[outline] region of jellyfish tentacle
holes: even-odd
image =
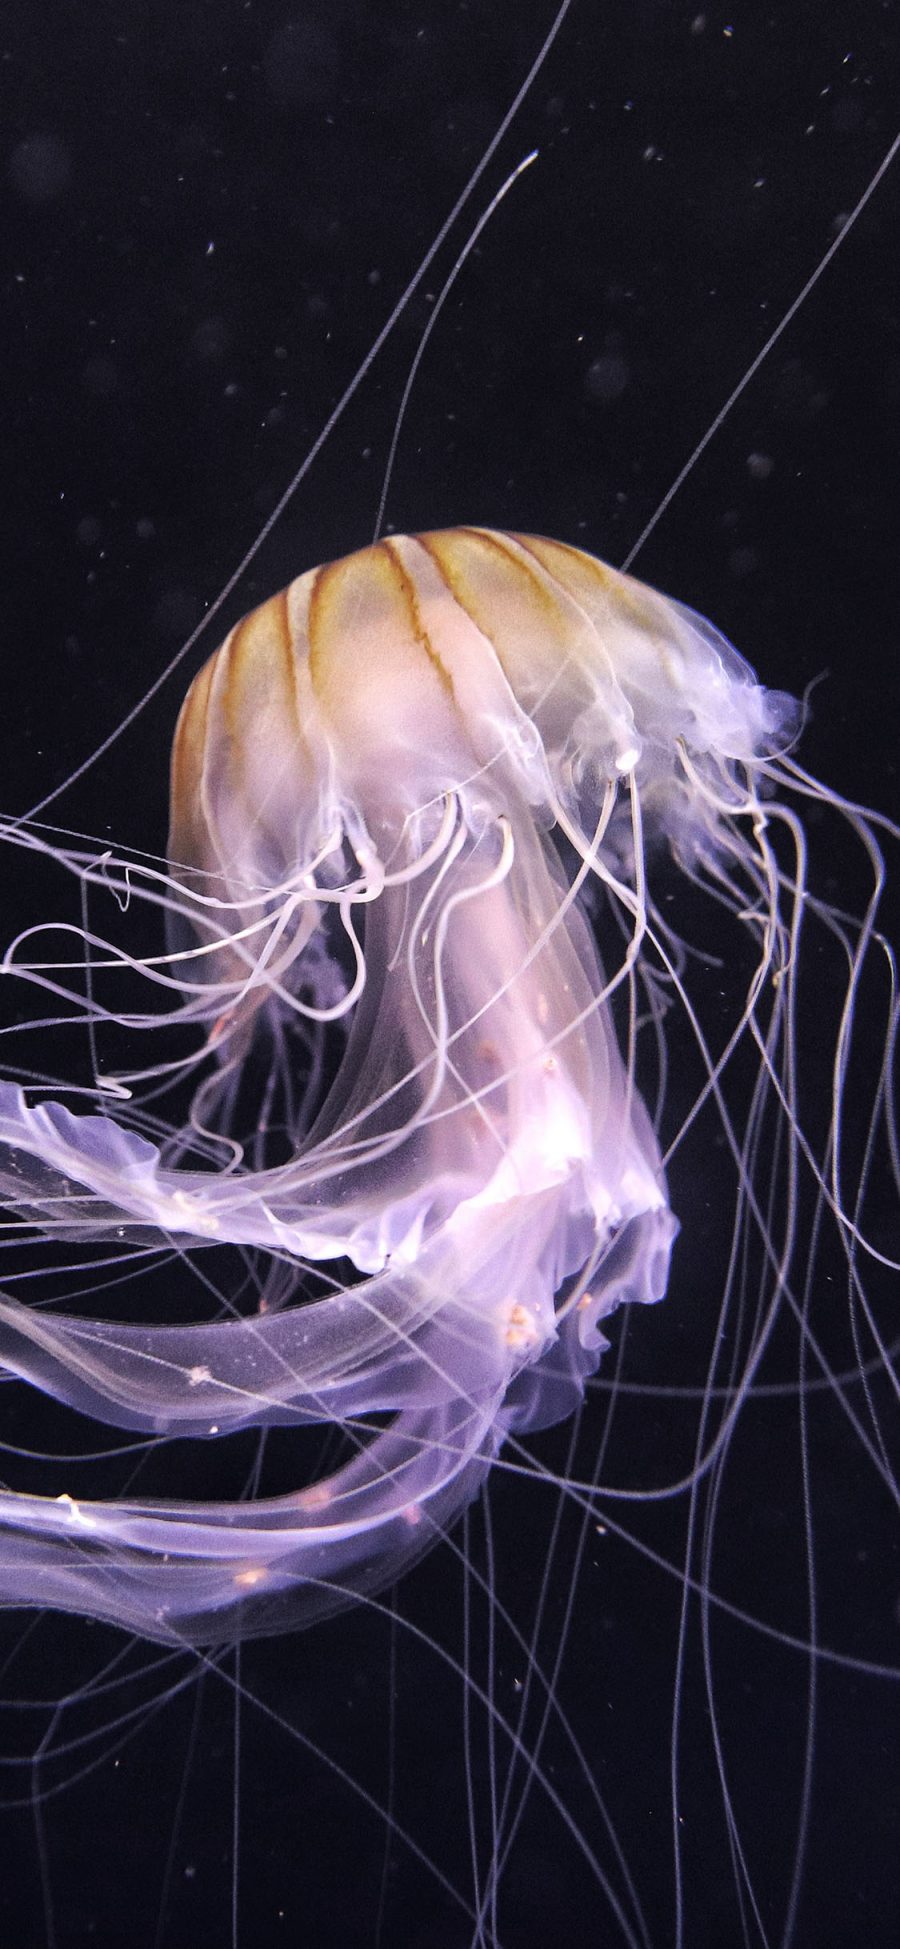
[[[78,1316],[0,1293],[0,1369],[99,1421],[162,1439],[222,1440],[244,1429],[333,1427],[342,1439],[338,1464],[279,1497],[108,1500],[0,1493],[0,1600],[78,1608],[154,1636],[209,1641],[219,1632],[281,1629],[385,1584],[442,1532],[477,1491],[504,1439],[570,1412],[603,1352],[602,1320],[621,1304],[662,1298],[674,1235],[659,1139],[634,1075],[643,1011],[659,1044],[670,997],[682,1002],[737,1171],[735,1228],[766,1224],[752,1175],[764,1108],[771,1100],[789,1133],[785,1235],[762,1250],[771,1276],[766,1322],[789,1291],[798,1163],[810,1160],[853,1254],[857,1226],[839,1191],[839,1116],[825,1165],[804,1151],[797,1110],[794,966],[810,901],[800,823],[768,795],[774,783],[815,791],[786,754],[799,722],[793,701],[764,691],[732,646],[694,613],[561,542],[473,527],[392,538],[306,574],[239,624],[194,680],[179,717],[172,753],[169,865],[18,828],[9,841],[65,868],[85,897],[81,921],[21,929],[1,961],[6,978],[55,997],[90,1037],[145,1033],[153,1022],[201,1044],[159,1062],[116,1064],[96,1080],[105,1114],[74,1114],[61,1087],[28,1085],[24,1065],[0,1082],[0,1201],[20,1245],[142,1246],[188,1284],[170,1323]],[[755,962],[730,1036],[710,1047],[686,986],[688,950],[653,894],[656,857],[663,851],[753,937]],[[168,947],[145,958],[86,921],[89,886],[131,925],[137,906],[167,918]],[[759,1054],[747,1138],[732,1128],[724,1088],[728,1064],[746,1037]],[[191,1272],[220,1302],[217,1316],[191,1319]],[[133,1005],[140,978],[166,1003],[158,1017]],[[165,1090],[181,1088],[189,1105],[167,1123]],[[849,1030],[839,1027],[835,1079],[849,1062]],[[874,904],[852,952],[867,955]],[[849,1008],[862,964],[851,956]],[[601,960],[594,926],[612,943]]]

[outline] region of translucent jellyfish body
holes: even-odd
[[[783,918],[784,881],[766,838],[765,803],[798,720],[793,701],[763,690],[733,648],[700,618],[576,549],[551,541],[472,528],[391,539],[303,576],[240,623],[191,684],[174,737],[168,870],[18,828],[10,837],[120,901],[118,942],[91,930],[30,929],[8,948],[5,973],[50,992],[71,1019],[172,1038],[165,1061],[107,1077],[93,1108],[48,1086],[0,1085],[0,1185],[13,1235],[47,1250],[166,1252],[174,1277],[188,1261],[210,1293],[208,1316],[141,1321],[33,1304],[9,1288],[0,1301],[0,1361],[5,1371],[112,1428],[217,1441],[247,1427],[339,1430],[340,1456],[304,1473],[287,1494],[197,1499],[188,1471],[176,1501],[135,1494],[104,1500],[4,1491],[0,1500],[0,1599],[98,1615],[147,1636],[193,1642],[290,1627],[385,1585],[454,1522],[504,1442],[571,1412],[604,1347],[600,1322],[622,1302],[662,1298],[674,1233],[655,1126],[639,1095],[633,1051],[641,1018],[663,1033],[667,988],[679,991],[682,948],[648,892],[648,862],[662,854],[738,913],[755,947],[744,1025],[765,983],[775,977],[764,1043],[771,1071],[790,994],[791,920]],[[126,947],[130,903],[141,897],[167,921],[168,945],[138,961]],[[150,1012],[115,1002],[116,978],[153,984]],[[159,1114],[163,1088],[187,1093],[180,1115]],[[605,916],[605,966],[595,940]]]

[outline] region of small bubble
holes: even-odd
[[[34,205],[50,203],[62,194],[68,186],[71,174],[71,160],[68,148],[60,137],[52,133],[29,135],[14,148],[9,163],[9,175],[14,187],[26,201]]]
[[[620,398],[627,388],[630,380],[630,369],[626,360],[618,354],[608,352],[592,362],[585,375],[585,389],[590,397],[604,403],[611,403]]]
[[[338,50],[333,37],[323,25],[306,16],[288,21],[274,33],[264,52],[262,64],[265,81],[274,100],[282,106],[306,105],[327,100],[335,86],[339,67]]]
[[[99,355],[86,362],[81,371],[81,382],[86,391],[100,398],[108,398],[118,391],[120,382],[119,373],[114,361],[104,355]]]
[[[229,348],[231,340],[231,333],[224,319],[216,314],[205,317],[196,327],[191,337],[191,346],[194,353],[199,359],[215,361],[220,360]]]
[[[155,628],[160,635],[184,639],[200,620],[202,610],[197,596],[191,591],[173,584],[169,589],[165,590],[158,601],[153,619]]]

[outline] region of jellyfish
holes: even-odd
[[[299,900],[277,939],[284,834],[269,827],[257,906],[224,889],[215,846],[182,830],[168,863],[163,834],[171,678],[112,758],[21,827],[4,819],[0,1075],[12,1086],[0,1290],[14,1317],[2,1404],[2,1488],[60,1532],[2,1531],[17,1557],[4,1621],[0,1794],[9,1860],[0,1909],[16,1941],[95,1933],[212,1944],[288,1934],[337,1948],[409,1940],[526,1949],[549,1913],[567,1943],[887,1941],[897,1904],[889,1714],[896,1701],[896,1137],[888,1085],[896,994],[886,942],[888,826],[805,777],[796,754],[849,795],[888,805],[894,573],[890,547],[890,183],[856,225],[844,217],[893,132],[883,32],[841,40],[786,15],[746,27],[646,9],[624,35],[607,9],[573,8],[548,61],[514,10],[438,11],[420,27],[352,8],[314,9],[336,53],[254,11],[218,9],[215,45],[184,12],[151,52],[96,20],[50,71],[39,35],[14,48],[17,134],[61,137],[72,168],[11,218],[8,451],[4,814],[30,804],[129,712],[272,506],[349,371],[356,374],[437,229],[454,254],[500,174],[535,145],[541,158],[453,263],[428,251],[418,296],[330,446],[238,590],[246,610],[308,563],[348,551],[383,523],[375,473],[402,395],[386,514],[404,528],[450,525],[464,508],[498,528],[546,527],[697,601],[772,680],[799,692],[821,672],[797,746],[789,719],[733,761],[719,809],[690,735],[664,820],[653,816],[647,771],[619,774],[606,830],[585,783],[553,782],[582,852],[545,799],[536,819],[558,945],[577,927],[631,1117],[645,1169],[677,1218],[665,1304],[612,1306],[617,1252],[649,1235],[650,1212],[608,1231],[571,1172],[555,1211],[571,1232],[583,1197],[585,1240],[554,1288],[547,1346],[511,1346],[528,1319],[505,1316],[492,1440],[454,1475],[461,1431],[426,1418],[460,1349],[414,1322],[406,1369],[449,1500],[407,1483],[362,1562],[344,1569],[323,1506],[347,1462],[413,1433],[409,1402],[322,1387],[308,1421],[290,1375],[235,1336],[247,1418],[223,1420],[221,1386],[200,1422],[116,1423],[101,1390],[70,1407],[71,1358],[105,1386],[138,1327],[160,1336],[145,1382],[202,1395],[207,1352],[169,1354],[184,1327],[285,1333],[329,1299],[360,1309],[385,1268],[184,1226],[185,1204],[298,1165],[333,1128],[348,1151],[347,1200],[367,1169],[377,1197],[453,1132],[480,1184],[525,1056],[486,1025],[481,1057],[463,1025],[431,1104],[435,967],[423,946],[424,1015],[394,964],[377,1036],[346,1041],[372,997],[380,902],[328,898],[368,872],[351,852],[315,866],[317,919]],[[154,1585],[189,1502],[237,1508],[237,1542],[201,1620]],[[307,1493],[326,1556],[275,1560],[245,1534],[256,1505]],[[359,1159],[335,1089],[355,1091],[378,1043],[406,1084],[363,1127],[397,1148]],[[88,1529],[138,1505],[167,1527],[158,1555]],[[439,951],[445,1001],[460,926],[503,907],[491,888],[452,910]],[[841,255],[772,350],[770,331],[839,237]],[[85,1181],[90,1121],[132,1202]],[[539,929],[528,914],[508,1005],[525,998]],[[20,1139],[43,1105],[66,1173]],[[457,1402],[488,1412],[482,1345]],[[512,1305],[516,1268],[502,1250],[494,1299]],[[198,1548],[180,1564],[184,1591],[211,1565]],[[404,883],[410,910],[430,888],[427,868]],[[592,1016],[563,1042],[605,1040]],[[90,111],[73,122],[72,75]],[[133,1213],[142,1169],[151,1209]]]
[[[736,1481],[759,1453],[753,1425],[787,1386],[804,1458],[825,1397],[888,1485],[896,1146],[890,1091],[896,1007],[892,953],[878,920],[888,824],[817,784],[796,759],[802,707],[762,686],[731,644],[694,612],[565,542],[471,527],[390,538],[304,575],[239,623],[194,679],[174,729],[166,858],[7,819],[0,839],[57,914],[11,934],[0,967],[9,1016],[0,1089],[0,1371],[37,1419],[30,1448],[12,1444],[0,1498],[0,1602],[96,1620],[219,1672],[222,1647],[293,1631],[340,1610],[372,1628],[397,1616],[392,1588],[438,1541],[463,1566],[463,1658],[413,1618],[421,1571],[403,1582],[409,1621],[444,1678],[463,1678],[467,1714],[483,1711],[493,1772],[492,1855],[471,1901],[443,1876],[478,1933],[532,1791],[555,1811],[627,1942],[648,1941],[639,1898],[595,1784],[596,1755],[558,1691],[559,1656],[573,1623],[557,1529],[571,1515],[579,1566],[626,1505],[683,1502],[690,1531],[677,1586],[698,1609],[713,1733],[721,1748],[710,1612],[730,1609],[719,1559]],[[531,1623],[523,1627],[498,1594],[491,1527],[494,1486],[519,1474],[518,1493],[555,1506]],[[90,1728],[58,1743],[64,1776],[146,1707],[127,1706],[116,1652],[83,1690]],[[608,1870],[543,1759],[550,1725],[611,1835]],[[872,886],[855,914],[821,890],[822,832],[830,849],[861,848]],[[664,1330],[672,1386],[622,1385],[624,1332],[654,1342]],[[774,1638],[814,1674],[821,1656],[814,1609],[793,1634],[736,1610],[757,1644]],[[622,1484],[612,1460],[624,1421],[647,1428],[647,1467]],[[681,1464],[653,1462],[655,1402],[674,1410]],[[708,1348],[703,1388],[686,1388],[677,1335]],[[768,1361],[786,1327],[800,1378],[772,1380]],[[440,1864],[389,1807],[390,1830],[441,1879]],[[523,1672],[519,1705],[500,1692],[500,1643]],[[487,1610],[486,1677],[479,1678],[474,1594]],[[43,1414],[61,1416],[65,1439],[40,1443]],[[662,1310],[673,1252],[682,1258],[676,1296]],[[819,1075],[808,1074],[805,1032],[812,1017]]]
[[[765,1083],[791,1111],[793,985],[804,892],[799,834],[775,789],[805,780],[787,753],[799,726],[795,702],[763,689],[730,643],[693,612],[561,541],[466,528],[388,539],[302,576],[236,626],[191,684],[173,738],[168,866],[154,867],[10,827],[9,843],[54,858],[87,889],[151,907],[168,936],[143,962],[91,927],[33,926],[9,944],[2,971],[92,1025],[187,1044],[187,1053],[95,1076],[92,1099],[9,1077],[0,1088],[0,1182],[8,1227],[34,1246],[174,1251],[209,1274],[210,1313],[158,1322],[37,1307],[10,1288],[0,1300],[2,1370],[109,1428],[204,1443],[247,1429],[337,1430],[341,1454],[278,1495],[195,1499],[188,1474],[175,1499],[134,1493],[108,1500],[3,1490],[0,1500],[0,1598],[76,1611],[166,1642],[195,1644],[292,1628],[394,1582],[473,1500],[502,1445],[571,1414],[605,1347],[603,1324],[620,1304],[662,1299],[675,1232],[656,1124],[639,1091],[634,1047],[644,1034],[663,1038],[672,997],[686,997],[685,943],[653,894],[660,860],[733,911],[752,946],[743,1010],[723,1047],[703,1050],[713,1096],[742,1036],[756,1039]],[[769,834],[779,824],[799,848],[793,875]],[[116,988],[150,983],[155,1005],[137,1010]],[[181,1122],[159,1116],[166,1090],[182,1094]],[[240,1293],[227,1291],[228,1267],[253,1268]],[[757,1196],[745,1168],[748,1224]]]

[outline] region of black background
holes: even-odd
[[[54,788],[130,710],[219,593],[343,391],[488,145],[553,20],[552,6],[348,0],[55,4],[5,0],[0,28],[3,160],[2,807],[17,812]],[[530,148],[540,150],[467,262],[428,347],[400,440],[386,517],[398,530],[473,522],[556,533],[619,563],[862,191],[895,134],[898,24],[892,4],[690,7],[574,0],[541,72],[463,215],[349,410],[185,673],[241,612],[302,569],[363,544],[372,532],[401,389],[443,278],[496,187]],[[803,757],[836,788],[897,811],[897,444],[900,419],[896,168],[646,543],[636,570],[717,620],[770,684],[799,693],[821,675]],[[390,1729],[388,1622],[363,1612],[299,1638],[244,1650],[246,1687],[347,1769],[349,1782],[248,1704],[241,1717],[240,1944],[376,1945],[385,1830],[351,1783],[385,1803],[393,1766],[397,1817],[469,1901],[461,1688],[402,1624],[395,1638],[397,1705]],[[234,1693],[213,1674],[152,1718],[65,1795],[8,1773],[3,1789],[40,1802],[57,1944],[218,1944],[230,1941]],[[668,1775],[678,1583],[613,1536],[583,1552],[576,1536],[562,1560],[580,1583],[563,1696],[629,1856],[653,1945],[675,1941]],[[885,1679],[824,1673],[809,1863],[794,1942],[887,1945],[896,1940],[896,1692]],[[805,1699],[803,1661],[776,1658],[753,1632],[722,1627],[717,1665],[738,1815],[764,1912],[747,1941],[781,1941]],[[508,1949],[625,1941],[572,1836],[535,1791],[514,1852],[496,1938]],[[896,1665],[897,1534],[851,1446],[821,1483],[822,1508],[859,1547],[836,1567],[828,1623],[846,1649]],[[184,681],[177,676],[58,813],[84,829],[159,850],[165,837],[166,750]],[[684,1767],[687,1947],[742,1941],[700,1684],[694,1686]],[[782,1462],[774,1430],[763,1468],[748,1481],[726,1580],[750,1612],[795,1624],[780,1504]],[[452,1949],[473,1939],[460,1907],[396,1840],[388,1857],[380,1944]],[[63,1621],[43,1624],[0,1688],[60,1698],[117,1648],[113,1635]],[[23,1949],[48,1941],[33,1806],[4,1814],[0,1944]],[[530,1484],[500,1476],[495,1493],[498,1587],[524,1618],[547,1548]],[[397,1598],[403,1620],[460,1645],[462,1577],[448,1550],[424,1566]],[[606,1862],[600,1826],[564,1742],[545,1755],[559,1797]],[[678,1557],[665,1509],[627,1517],[648,1547]],[[696,1299],[701,1252],[682,1264],[667,1310]],[[653,1457],[665,1452],[661,1411],[638,1399],[620,1413],[650,1417]],[[544,1666],[568,1591],[553,1590]],[[92,1702],[78,1725],[107,1725],[114,1708]],[[482,1818],[486,1797],[483,1742],[474,1762]],[[498,1655],[498,1688],[522,1678]],[[14,1652],[24,1625],[11,1618],[3,1642]],[[639,1323],[647,1345],[662,1315]]]

